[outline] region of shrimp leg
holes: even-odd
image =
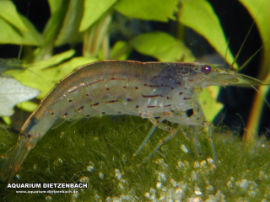
[[[161,139],[157,146],[154,149],[143,161],[142,163],[146,163],[147,161],[151,159],[154,153],[159,150],[162,145],[167,142],[175,136],[180,129],[181,127],[179,124],[178,127],[171,130],[169,134],[163,139]]]
[[[149,140],[154,133],[157,127],[164,129],[169,130],[169,126],[166,125],[161,122],[165,119],[155,120],[157,119],[149,119],[153,124],[153,125],[145,138],[139,147],[133,155],[134,157],[138,155],[145,145]]]

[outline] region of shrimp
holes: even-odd
[[[25,122],[21,128],[17,143],[13,148],[1,157],[0,162],[0,179],[3,181],[11,180],[18,171],[23,162],[31,150],[35,147],[37,143],[48,131],[58,119],[73,120],[87,117],[88,118],[103,115],[118,115],[122,114],[136,116],[149,120],[158,127],[164,129],[161,122],[158,118],[174,123],[182,125],[199,126],[203,126],[205,121],[196,97],[199,90],[211,85],[224,86],[230,85],[247,86],[260,85],[261,82],[253,78],[235,72],[230,70],[215,68],[209,65],[197,63],[172,63],[150,62],[126,61],[104,61],[90,64],[84,66],[75,71],[59,82],[53,90],[43,100],[38,107]]]

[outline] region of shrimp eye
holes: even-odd
[[[201,72],[206,73],[204,74],[209,74],[211,71],[211,67],[209,65],[205,65],[201,68]]]

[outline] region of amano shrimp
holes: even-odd
[[[30,151],[35,147],[37,143],[48,131],[58,119],[70,120],[74,120],[86,117],[88,118],[103,115],[117,115],[121,114],[137,116],[148,119],[159,127],[159,117],[163,120],[182,125],[199,126],[203,126],[205,122],[196,97],[199,90],[205,87],[215,85],[219,86],[234,85],[248,86],[259,85],[260,81],[239,73],[227,69],[214,68],[209,65],[197,63],[172,63],[150,62],[126,61],[104,61],[85,65],[72,73],[58,83],[55,87],[43,100],[38,107],[25,122],[21,128],[17,143],[17,145],[0,158],[0,177],[3,181],[12,179],[17,172]]]

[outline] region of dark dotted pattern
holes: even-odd
[[[81,111],[84,109],[84,106],[81,106],[76,110]]]
[[[189,110],[185,110],[187,111],[185,112],[188,117],[191,117],[194,113],[193,109],[187,109]]]

